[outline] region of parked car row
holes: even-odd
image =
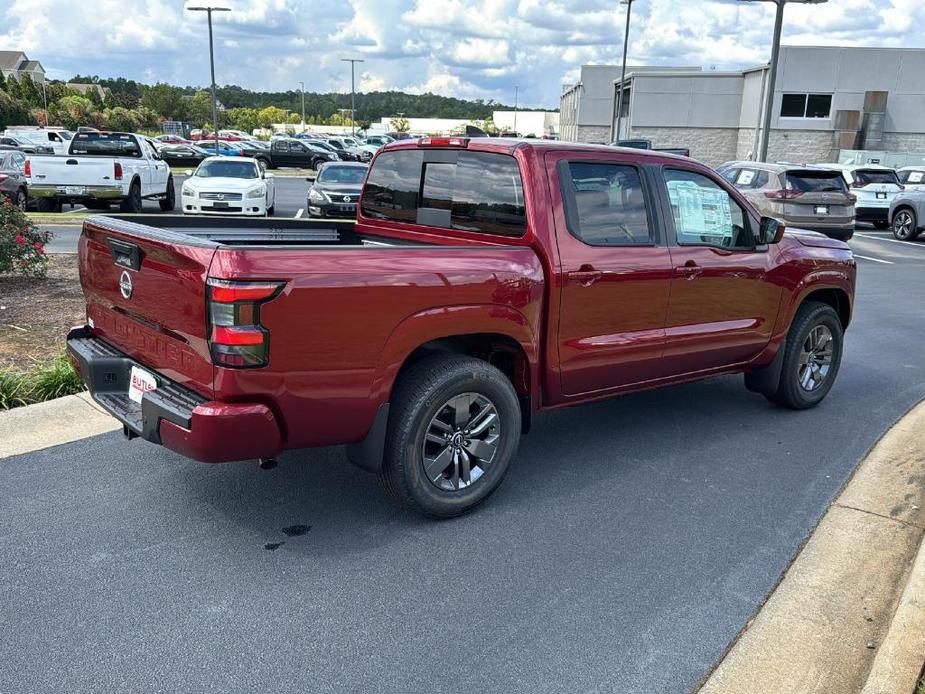
[[[892,228],[894,236],[901,240],[914,240],[925,228],[925,166],[912,166],[896,170],[876,165],[856,165],[834,164],[802,165],[737,161],[718,166],[716,171],[742,192],[762,214],[778,219],[787,225],[817,231],[841,240],[849,240],[853,235],[856,222],[870,222],[878,229]]]

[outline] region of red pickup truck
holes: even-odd
[[[809,408],[824,399],[836,378],[853,305],[856,265],[848,245],[815,233],[787,231],[773,219],[761,218],[747,201],[712,170],[690,159],[657,152],[555,142],[426,137],[383,147],[370,166],[355,223],[299,220],[194,220],[160,217],[144,225],[118,217],[95,217],[85,222],[79,244],[81,278],[87,306],[87,324],[68,334],[68,351],[95,399],[124,423],[124,431],[203,462],[272,458],[284,450],[344,443],[354,463],[381,474],[397,499],[426,514],[443,517],[461,514],[485,499],[503,481],[534,413],[639,390],[741,371],[747,387],[788,408]]]

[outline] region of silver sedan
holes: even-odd
[[[914,241],[925,229],[925,190],[907,190],[897,194],[891,204],[889,212],[889,221],[895,238],[904,241]]]

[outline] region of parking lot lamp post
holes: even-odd
[[[301,101],[301,120],[302,130],[304,133],[306,124],[305,117],[305,110],[304,87],[304,81],[300,81]]]
[[[514,90],[515,98],[514,111],[513,130],[516,138],[517,134],[517,122],[518,106],[519,86],[515,85]]]
[[[354,59],[346,58],[341,60],[344,62],[351,62],[351,135],[355,137],[355,64],[364,62],[364,59]]]
[[[214,52],[212,22],[212,12],[229,12],[231,8],[220,6],[196,6],[186,8],[191,11],[207,12],[209,39],[210,67],[211,73],[211,98],[212,122],[215,145],[215,154],[219,155],[219,145],[217,115],[216,88],[214,58]]]
[[[804,4],[821,4],[829,0],[738,0],[742,2],[774,2],[777,6],[770,64],[765,97],[764,110],[762,127],[763,135],[756,160],[760,162],[766,162],[770,136],[770,128],[778,63],[783,21],[784,6],[789,2],[796,2]]]
[[[631,13],[632,4],[633,0],[620,0],[620,4],[628,6],[626,16],[621,75],[620,90],[618,95],[617,112],[617,120],[616,131],[613,138],[615,140],[619,140],[621,136],[620,134],[622,122],[623,99],[627,57],[628,43]]]

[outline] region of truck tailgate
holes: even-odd
[[[168,240],[147,235],[143,226],[120,222],[118,231],[107,226],[105,218],[97,217],[85,222],[79,244],[81,281],[86,299],[88,323],[94,336],[101,338],[144,366],[207,397],[212,395],[213,368],[207,341],[206,306],[206,281],[215,246],[178,235]]]
[[[32,179],[35,184],[44,185],[75,186],[96,186],[116,184],[114,167],[115,159],[108,157],[100,157],[64,155],[60,156],[30,156]]]

